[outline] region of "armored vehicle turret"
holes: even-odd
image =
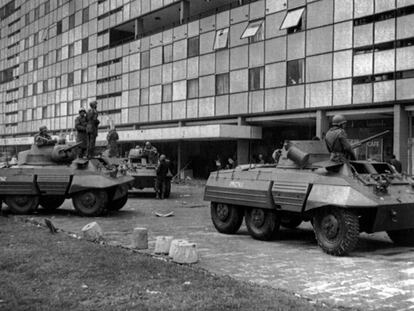
[[[75,150],[78,144],[70,146],[63,144],[44,146],[40,147],[34,144],[29,150],[23,151],[18,154],[18,164],[0,169],[0,197],[8,206],[13,213],[24,214],[30,213],[37,209],[39,205],[48,210],[54,210],[61,206],[66,198],[72,198],[74,207],[82,216],[97,216],[102,214],[107,210],[119,210],[126,204],[129,185],[133,179],[120,173],[117,169],[110,166],[101,158],[84,159],[76,158]]]
[[[353,251],[360,232],[371,232],[386,231],[393,242],[401,245],[414,244],[414,181],[406,175],[397,173],[394,167],[385,162],[353,161],[342,163],[332,162],[324,141],[290,141],[285,144],[278,165],[242,165],[233,170],[224,170],[211,173],[206,185],[204,198],[211,202],[211,217],[214,225],[220,233],[235,234],[240,227],[244,218],[248,231],[254,239],[269,240],[278,236],[280,226],[294,228],[304,221],[311,221],[318,244],[326,253],[334,255],[343,255]],[[371,137],[352,147],[357,147],[373,138]]]

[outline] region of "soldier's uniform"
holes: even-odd
[[[119,136],[116,130],[117,129],[112,129],[108,132],[107,136],[107,140],[108,144],[107,143],[108,152],[108,156],[111,157],[116,157],[118,154],[117,141],[119,140]]]
[[[352,148],[350,144],[347,140],[347,135],[343,127],[346,121],[342,116],[338,115],[333,117],[333,125],[326,134],[325,139],[326,145],[328,150],[331,154],[331,160],[335,162],[343,163],[347,160],[355,160],[356,157]]]
[[[88,111],[86,116],[87,120],[86,132],[87,138],[87,154],[89,158],[94,156],[94,152],[95,145],[96,143],[96,139],[98,132],[98,126],[100,122],[98,119],[98,113],[96,109],[96,102],[91,102],[90,105],[91,108]]]
[[[87,135],[86,131],[87,123],[86,110],[84,109],[80,109],[79,111],[79,115],[75,120],[75,128],[77,132],[76,137],[76,142],[82,142],[82,143],[79,147],[79,152],[78,157],[82,157],[86,155],[87,145]]]
[[[37,133],[34,137],[34,142],[38,147],[54,145],[56,144],[56,140],[54,139],[48,134],[46,126],[41,126],[39,129],[39,133]]]
[[[149,163],[152,164],[156,164],[158,160],[158,152],[156,148],[152,146],[150,142],[146,142],[145,145],[145,147],[143,149],[143,155],[147,157]]]
[[[157,176],[155,182],[156,198],[160,199],[164,199],[165,197],[167,177],[168,172],[169,168],[169,160],[168,162],[165,156],[166,155],[161,155],[158,164],[157,163],[156,174]]]

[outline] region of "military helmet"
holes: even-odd
[[[151,143],[148,141],[145,143],[146,148],[147,147],[148,148],[152,147]]]
[[[92,101],[92,103],[91,101],[89,105],[92,107],[95,107],[96,109],[97,105],[97,101]]]
[[[82,107],[79,109],[79,113],[84,112],[86,112],[86,109]]]
[[[338,126],[346,123],[347,122],[344,116],[339,114],[334,116],[333,116],[332,120],[332,124],[334,125],[338,125]]]
[[[162,161],[166,160],[166,157],[163,153],[159,158],[160,161]]]
[[[44,126],[39,127],[39,131],[41,132],[49,130],[47,128],[47,126],[43,125]]]

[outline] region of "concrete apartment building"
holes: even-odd
[[[271,151],[281,145],[285,139],[310,139],[315,136],[323,137],[334,114],[341,113],[348,117],[348,137],[357,140],[386,129],[392,132],[357,151],[359,157],[386,160],[393,154],[401,159],[405,168],[412,170],[412,113],[414,106],[414,0],[180,0],[0,0],[0,142],[3,147],[19,149],[31,143],[33,135],[41,125],[47,125],[55,134],[66,133],[70,139],[79,107],[87,107],[90,101],[97,99],[101,122],[99,140],[104,141],[109,124],[116,124],[124,150],[149,139],[181,167],[191,160],[196,175],[205,176],[217,154],[223,158],[236,155],[239,163],[247,163],[260,152],[270,159]]]

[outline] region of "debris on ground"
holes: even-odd
[[[102,229],[97,222],[91,222],[83,227],[81,231],[82,231],[82,234],[83,238],[89,241],[96,242],[102,241],[103,237],[103,231]]]
[[[56,228],[51,221],[51,220],[45,218],[44,221],[46,225],[49,229],[52,234],[53,234],[57,233],[57,229]]]
[[[174,212],[172,211],[170,212],[169,212],[165,214],[158,212],[153,213],[158,217],[169,217],[174,216]]]

